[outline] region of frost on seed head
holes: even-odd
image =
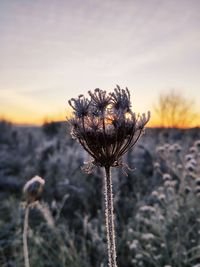
[[[187,154],[185,157],[186,162],[187,161],[191,161],[189,160],[193,159],[193,155],[191,154]]]
[[[196,169],[196,165],[191,162],[188,162],[185,167],[187,171],[188,170],[190,172],[194,172]]]
[[[102,167],[109,166],[109,167],[124,166],[122,162],[122,157],[130,148],[134,146],[144,131],[145,126],[150,119],[150,112],[137,116],[131,109],[130,93],[128,88],[122,89],[117,85],[113,92],[109,93],[98,88],[93,91],[95,92],[89,91],[89,99],[81,95],[77,99],[73,98],[69,101],[69,105],[72,107],[74,116],[69,122],[71,125],[72,135],[88,153],[93,159],[92,164]],[[87,170],[92,168],[86,168]]]
[[[174,144],[174,148],[175,152],[180,153],[182,150],[181,146],[178,144]]]
[[[23,188],[23,191],[25,195],[26,199],[28,203],[32,203],[38,200],[40,197],[42,193],[44,188],[45,180],[42,178],[38,176],[36,176],[32,178],[27,182],[26,183]]]
[[[83,95],[79,95],[77,99],[72,98],[72,99],[68,101],[69,104],[72,108],[75,116],[79,117],[80,118],[85,117],[83,116],[87,116],[89,108],[89,104],[90,104],[88,99],[86,99]]]
[[[198,148],[194,146],[192,146],[189,150],[189,152],[193,154],[198,153]]]
[[[172,181],[166,180],[164,183],[164,187],[168,187],[166,188],[171,187],[172,188],[176,186],[176,181]]]
[[[166,173],[163,174],[163,179],[164,181],[168,180],[172,180],[172,178],[170,174]]]
[[[158,197],[159,193],[156,191],[154,191],[150,194],[154,197]]]
[[[155,169],[159,169],[160,167],[160,163],[159,162],[155,162],[154,165],[154,166]]]
[[[166,197],[165,194],[161,193],[158,195],[158,199],[161,201],[164,201]]]

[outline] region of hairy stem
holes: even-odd
[[[25,267],[30,267],[29,259],[28,248],[27,238],[28,232],[28,225],[29,209],[29,205],[27,205],[25,209],[24,223],[23,236],[23,243],[24,259]]]
[[[112,183],[111,172],[110,167],[105,167],[105,213],[106,225],[107,237],[108,257],[109,263],[109,267],[117,267],[116,258],[116,254],[115,235],[114,219],[113,206],[113,202]]]

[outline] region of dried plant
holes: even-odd
[[[164,266],[198,267],[200,260],[200,208],[199,204],[200,194],[200,140],[196,140],[193,144],[187,151],[184,146],[176,143],[172,144],[166,144],[157,147],[156,158],[157,160],[154,166],[154,171],[157,178],[157,182],[156,186],[152,191],[150,196],[137,203],[138,209],[135,215],[135,220],[131,219],[127,227],[127,244],[130,251],[132,266],[141,267],[147,266],[151,267]]]
[[[29,212],[29,208],[36,203],[39,199],[43,190],[43,189],[45,182],[41,177],[37,176],[35,176],[27,182],[24,186],[23,190],[26,198],[25,211],[24,222],[23,239],[24,259],[25,267],[30,267],[29,259],[28,246],[27,238],[28,232],[28,224]]]
[[[89,172],[95,166],[103,167],[105,170],[105,208],[108,250],[109,266],[112,267],[117,267],[116,259],[115,236],[114,222],[113,205],[112,180],[111,175],[111,167],[123,166],[122,157],[130,148],[134,146],[144,131],[144,128],[150,118],[150,111],[148,114],[137,115],[131,111],[130,93],[128,89],[121,89],[118,85],[111,94],[99,89],[95,89],[94,92],[89,91],[89,99],[81,95],[76,99],[72,98],[69,102],[69,104],[73,109],[74,117],[69,121],[72,127],[72,135],[92,157],[92,161],[86,166],[85,170]]]

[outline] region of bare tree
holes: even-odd
[[[179,92],[174,90],[169,91],[161,93],[157,102],[154,107],[154,109],[158,118],[158,123],[163,127],[175,128],[175,127],[179,128],[183,128],[194,125],[195,121],[196,123],[197,115],[195,111],[194,104],[194,103],[192,99],[187,98]]]

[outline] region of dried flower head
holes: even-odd
[[[90,90],[88,93],[90,95],[91,99],[91,104],[93,107],[93,114],[96,115],[100,113],[100,114],[104,114],[105,111],[109,104],[110,104],[111,98],[109,95],[107,95],[106,91],[101,90],[98,88],[96,88],[93,94]]]
[[[81,118],[88,115],[88,111],[90,103],[88,99],[86,99],[83,95],[79,95],[77,99],[72,98],[72,99],[68,101],[69,105],[73,108],[74,112],[74,115],[79,118]]]
[[[122,156],[136,143],[143,132],[145,126],[150,118],[150,112],[146,115],[144,114],[136,116],[131,110],[130,93],[128,89],[124,90],[117,86],[112,93],[108,93],[105,91],[99,89],[95,89],[94,92],[89,91],[89,99],[81,95],[76,99],[72,98],[69,102],[74,111],[74,118],[70,120],[72,128],[72,134],[89,154],[94,159],[93,164],[99,166],[109,167],[120,166],[122,161]]]
[[[178,144],[174,144],[174,148],[175,152],[180,153],[182,150],[181,146]]]
[[[163,179],[164,181],[168,180],[172,180],[172,178],[170,174],[166,173],[163,174]]]
[[[32,203],[38,200],[39,200],[40,197],[43,191],[44,186],[45,182],[41,177],[37,176],[35,176],[27,182],[24,186],[23,191],[26,197],[26,200],[28,204]]]
[[[130,111],[131,107],[130,97],[130,93],[127,87],[126,90],[122,89],[117,85],[117,88],[115,88],[113,93],[111,93],[113,105],[113,107],[116,111],[125,112],[125,113]]]

